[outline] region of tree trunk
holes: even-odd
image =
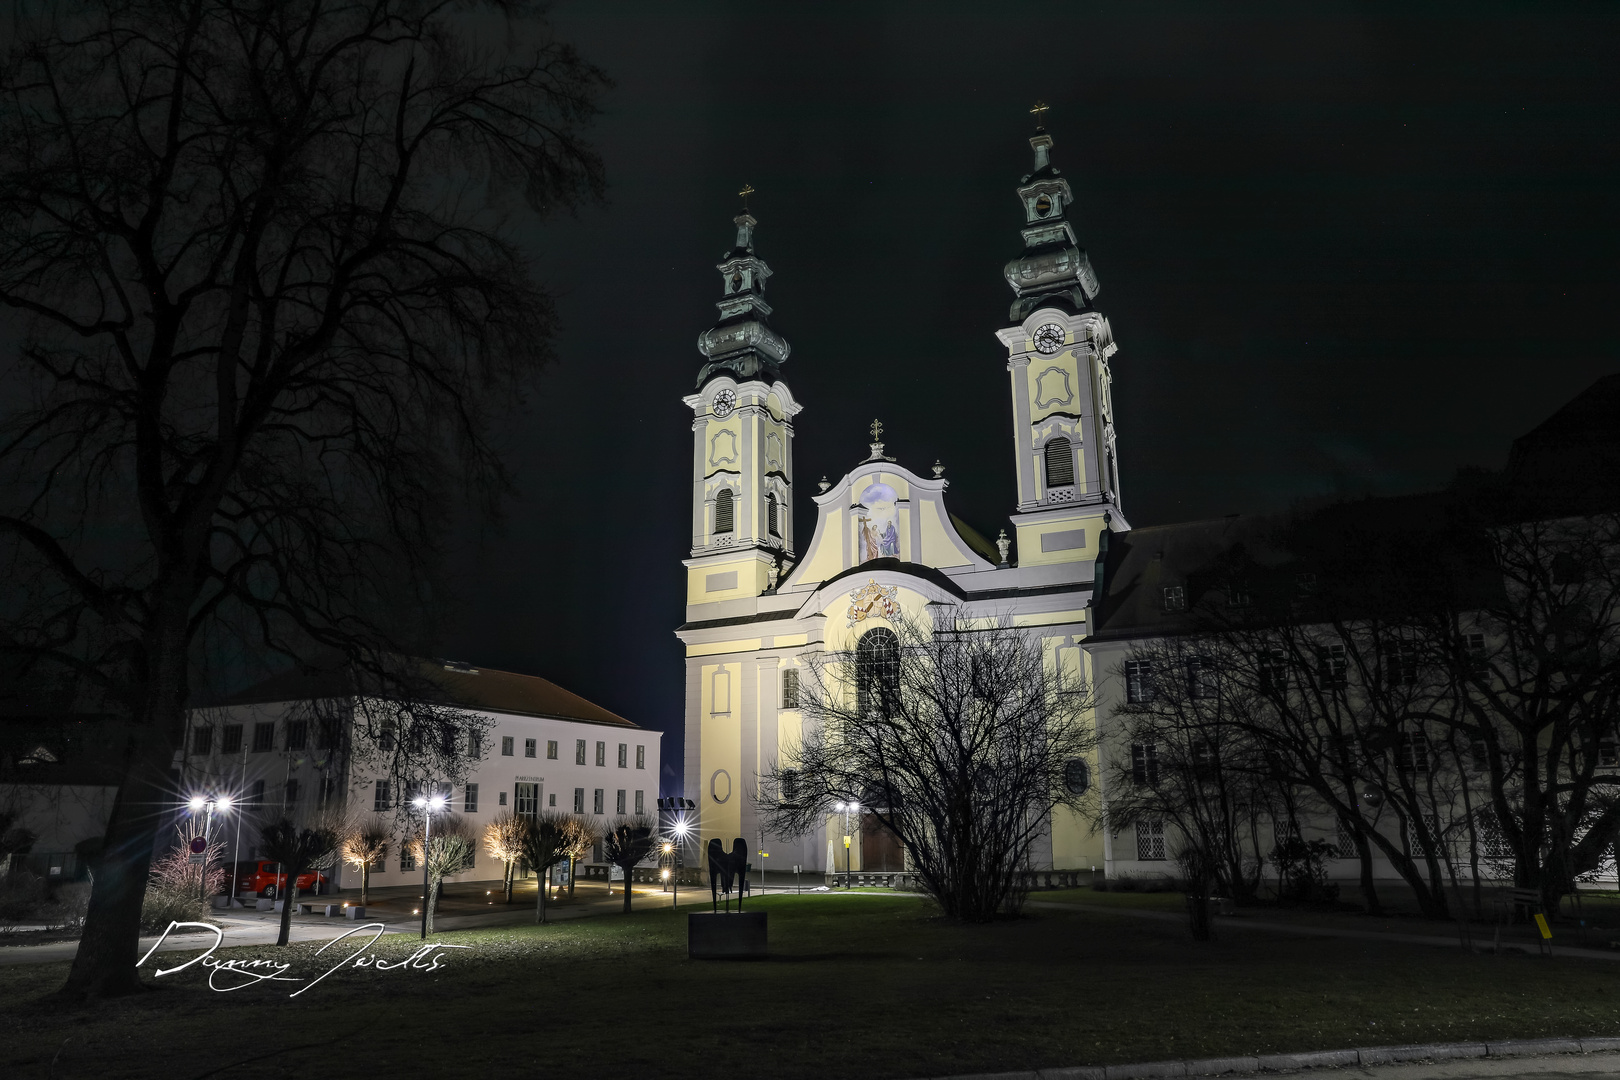
[[[285,868],[287,872],[285,887],[278,887],[277,894],[282,903],[282,909],[277,946],[284,946],[289,943],[291,915],[296,906],[297,892],[297,879],[303,869],[289,864]]]
[[[537,871],[537,902],[536,917],[537,923],[543,924],[547,921],[545,917],[546,895],[547,891],[545,877],[545,869]]]
[[[371,865],[369,861],[362,865],[362,888],[360,902],[360,906],[365,907],[368,901],[369,877],[371,870]]]
[[[425,899],[426,927],[429,934],[434,933],[434,917],[442,883],[440,878],[435,877],[430,880],[429,895]]]
[[[569,855],[569,899],[573,901],[575,894],[574,890],[576,877],[576,861],[574,855]]]
[[[136,971],[143,899],[146,890],[159,816],[151,808],[172,803],[173,795],[166,782],[173,749],[149,729],[134,728],[125,733],[124,774],[104,836],[103,850],[95,861],[92,891],[80,943],[67,979],[58,996],[68,1000],[87,1000],[131,994],[147,989]]]
[[[509,906],[513,901],[515,870],[515,864],[508,860],[505,864],[505,871],[503,877],[504,901]]]
[[[624,867],[624,877],[622,882],[623,902],[623,910],[625,914],[631,912],[632,898],[630,886],[631,870],[629,867]],[[740,892],[739,890],[739,911],[740,909]]]

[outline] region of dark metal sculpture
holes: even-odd
[[[747,890],[747,847],[743,838],[736,838],[731,852],[727,853],[720,838],[713,838],[708,842],[707,849],[713,911],[718,912],[721,892],[725,895],[727,912],[730,912],[730,902],[734,881],[738,884],[738,912],[742,911],[742,896]]]

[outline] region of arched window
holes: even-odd
[[[1074,482],[1074,457],[1070,441],[1063,437],[1057,437],[1047,443],[1044,450],[1046,474],[1046,483],[1048,488],[1072,486]]]
[[[774,493],[767,493],[767,519],[769,536],[781,537],[779,523],[779,512],[777,499]]]
[[[867,632],[857,642],[856,657],[857,707],[862,714],[887,712],[899,685],[899,643],[896,633],[886,628],[878,627]]]
[[[719,534],[731,533],[733,529],[734,513],[734,501],[732,492],[728,489],[722,489],[715,498],[714,522],[714,533]]]

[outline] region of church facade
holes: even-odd
[[[1006,324],[992,330],[1002,349],[1012,404],[1017,491],[1009,493],[1013,535],[990,542],[950,514],[942,467],[917,472],[886,454],[876,423],[868,457],[814,494],[815,521],[795,522],[793,437],[802,409],[784,374],[791,346],[771,328],[765,293],[771,270],[753,249],[756,220],[745,211],[736,218],[736,245],[721,262],[720,320],[698,338],[704,361],[686,405],[692,412],[691,532],[685,621],[676,632],[685,649],[685,793],[696,803],[702,836],[743,837],[773,853],[772,869],[844,870],[843,823],[830,819],[823,835],[786,840],[764,835],[757,809],[760,777],[803,733],[798,691],[805,662],[816,651],[844,652],[893,619],[944,611],[966,625],[1000,621],[1025,629],[1064,675],[1090,679],[1083,647],[1095,570],[1109,530],[1124,530],[1110,390],[1114,343],[1108,321],[1096,305],[1098,280],[1074,232],[1071,185],[1051,160],[1052,137],[1042,129],[1030,140],[1034,164],[1015,189],[1024,213],[1023,252],[1003,269],[1013,297]],[[1034,868],[1074,869],[1103,864],[1103,840],[1086,821],[1059,810]],[[850,823],[859,838],[848,854],[853,871],[901,870],[899,852],[875,829]]]

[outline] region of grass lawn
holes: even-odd
[[[474,948],[449,954],[438,971],[343,969],[297,999],[285,995],[302,984],[263,984],[232,993],[210,993],[199,965],[161,980],[153,993],[72,1013],[31,1003],[61,983],[63,965],[0,968],[0,1076],[195,1077],[376,1074],[489,1075],[710,1077],[743,1069],[778,1077],[910,1077],[1048,1066],[1460,1039],[1620,1033],[1620,969],[1615,964],[1352,941],[1232,932],[1200,947],[1177,925],[1089,912],[1042,909],[1023,919],[970,928],[944,922],[912,896],[766,897],[756,905],[771,912],[771,960],[753,963],[690,962],[684,955],[684,918],[662,909],[550,925],[440,934],[437,940]],[[219,957],[275,956],[295,961],[289,974],[311,976],[327,967],[307,946],[220,951]],[[375,952],[400,959],[415,949],[415,938],[383,942]]]

